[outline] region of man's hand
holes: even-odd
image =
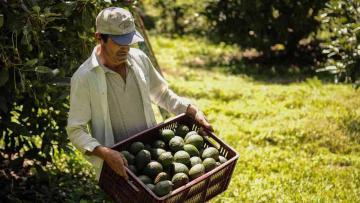
[[[201,111],[196,107],[195,106],[190,104],[187,109],[186,114],[190,116],[195,120],[202,125],[207,129],[213,132],[214,131],[212,126],[210,124],[205,116],[202,111]]]
[[[95,155],[103,159],[117,174],[121,176],[127,180],[128,178],[125,167],[129,166],[128,165],[127,161],[123,155],[119,152],[106,147],[101,146],[97,146],[93,151],[94,152],[88,152],[88,154],[93,155]]]

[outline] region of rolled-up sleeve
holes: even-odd
[[[94,148],[100,145],[100,144],[96,139],[91,136],[89,129],[89,123],[91,119],[90,96],[89,91],[89,87],[86,78],[82,78],[76,75],[71,78],[70,103],[70,107],[67,127],[66,128],[69,138],[73,145],[83,153],[87,151],[93,152]]]
[[[150,90],[150,94],[152,102],[153,102],[157,105],[176,115],[183,113],[185,113],[188,106],[191,102],[190,100],[179,96],[175,93],[169,88],[168,84],[158,71],[154,68],[149,58],[145,55],[144,56],[145,60],[149,70]]]

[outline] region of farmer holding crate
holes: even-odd
[[[95,37],[98,43],[91,55],[77,70],[73,75],[71,79],[70,107],[67,130],[70,141],[82,152],[95,168],[97,181],[104,161],[118,174],[127,179],[125,167],[127,163],[125,158],[118,152],[109,148],[116,143],[146,129],[155,126],[156,122],[151,103],[156,104],[175,114],[186,113],[212,131],[212,128],[201,111],[188,101],[174,93],[163,78],[152,65],[149,59],[141,50],[131,47],[131,45],[144,40],[135,28],[134,19],[130,12],[122,8],[110,7],[101,11],[96,18],[96,30]]]

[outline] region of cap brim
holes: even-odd
[[[110,35],[111,39],[116,43],[120,45],[130,45],[135,43],[144,41],[143,37],[141,35],[138,31],[136,31],[123,35]]]

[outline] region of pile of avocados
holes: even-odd
[[[204,138],[195,131],[190,131],[188,126],[180,124],[175,130],[167,129],[160,130],[159,135],[152,143],[135,142],[131,143],[130,147],[121,152],[128,161],[128,168],[151,190],[158,196],[161,197],[168,194],[172,191],[203,175],[207,172],[227,161],[227,159],[219,154],[218,148],[210,147],[204,148]]]

